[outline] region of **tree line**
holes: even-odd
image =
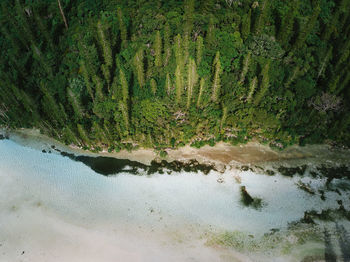
[[[0,81],[0,124],[11,128],[34,127],[61,141],[97,151],[105,147],[109,150],[132,149],[141,146],[162,149],[190,144],[197,147],[223,140],[233,144],[244,143],[252,139],[280,148],[293,144],[320,143],[327,141],[350,145],[350,116],[349,112],[350,90],[350,62],[350,0],[284,0],[236,1],[212,0],[201,1],[87,0],[54,0],[44,1],[2,0],[0,16]]]

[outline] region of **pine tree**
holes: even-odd
[[[90,80],[90,77],[85,64],[83,61],[80,61],[80,70],[82,74],[87,91],[90,96],[92,100],[94,100],[94,96]]]
[[[335,22],[339,21],[339,19],[344,11],[346,12],[350,7],[350,1],[348,0],[342,0],[336,5],[336,9],[332,17],[331,21],[325,25],[325,29],[322,34],[322,39],[326,41],[328,41],[331,36],[333,33],[333,32],[337,31],[337,27],[339,27],[339,24]]]
[[[255,27],[255,31],[258,35],[262,31],[265,25],[267,18],[270,4],[270,0],[263,0],[261,4],[260,5],[260,13],[257,19]]]
[[[129,92],[128,83],[124,72],[121,68],[119,72],[119,73],[121,89],[122,91],[122,101],[123,101],[125,105],[127,105],[129,100]]]
[[[121,101],[119,104],[119,108],[122,113],[123,119],[124,119],[124,123],[126,128],[126,133],[130,132],[129,131],[129,122],[128,109],[126,105]]]
[[[143,61],[144,57],[144,51],[141,49],[138,50],[140,51],[137,51],[134,57],[133,63],[134,62],[135,71],[139,85],[142,88],[144,86],[145,82],[144,69],[144,65]]]
[[[265,65],[262,71],[262,79],[261,84],[259,90],[254,99],[254,103],[256,106],[260,103],[267,91],[268,91],[270,78],[269,77],[270,61],[268,61]]]
[[[251,100],[253,96],[257,86],[258,82],[258,80],[256,76],[255,76],[251,82],[250,84],[249,91],[247,98],[247,102],[251,102]]]
[[[184,2],[185,20],[185,28],[184,33],[185,37],[190,37],[192,30],[193,26],[193,22],[194,4],[194,0],[185,0]]]
[[[102,101],[104,97],[103,90],[103,83],[100,77],[96,75],[95,75],[91,77],[93,78],[92,79],[95,85],[95,94],[94,96],[98,101]]]
[[[81,139],[83,145],[85,145],[89,147],[91,143],[90,144],[90,139],[89,139],[87,134],[84,128],[81,124],[78,123],[77,126],[78,133]]]
[[[293,34],[294,18],[294,14],[293,9],[297,9],[298,7],[299,1],[292,1],[292,7],[290,7],[286,14],[281,16],[281,24],[280,29],[278,35],[278,39],[281,43],[283,47],[288,48],[289,44],[289,42]]]
[[[245,40],[246,40],[250,33],[251,27],[251,14],[252,12],[250,8],[249,11],[249,12],[243,16],[241,27],[241,31],[242,39]]]
[[[317,20],[321,10],[320,5],[318,0],[313,10],[313,12],[311,16],[308,20],[307,23],[304,24],[293,46],[293,48],[294,50],[299,49],[303,46],[307,38],[312,31],[315,26],[317,22]]]
[[[185,34],[183,38],[183,56],[182,61],[184,67],[187,64],[189,56],[189,35],[187,34]]]
[[[72,107],[74,112],[77,119],[81,119],[83,116],[83,111],[82,107],[78,98],[72,91],[70,87],[68,87],[67,90],[67,96],[70,103]]]
[[[163,62],[164,60],[164,66],[167,66],[171,56],[171,52],[170,35],[171,37],[170,27],[168,23],[165,24],[164,33],[164,57]]]
[[[121,34],[122,46],[124,48],[126,48],[127,44],[127,29],[123,19],[123,16],[122,11],[120,7],[117,8],[117,13],[119,25],[120,33]]]
[[[188,71],[187,69],[188,74],[187,79],[187,109],[189,109],[191,103],[194,86],[195,86],[198,80],[197,70],[196,69],[196,65],[195,61],[191,58],[189,60],[188,67]]]
[[[206,43],[209,45],[213,45],[215,40],[215,36],[214,32],[215,28],[215,24],[213,15],[210,15],[208,27],[207,32],[206,39]]]
[[[181,37],[179,33],[175,38],[174,41],[174,50],[176,61],[176,65],[180,66],[181,68],[183,65],[183,52],[181,42]]]
[[[177,65],[175,74],[176,98],[176,103],[179,104],[180,104],[181,100],[181,98],[183,91],[183,79],[180,65]]]
[[[157,67],[161,67],[162,65],[162,43],[161,36],[159,31],[157,31],[156,34],[154,43],[155,57],[155,66]]]
[[[170,96],[172,84],[171,82],[170,75],[168,72],[166,75],[165,89],[168,95],[169,96]]]
[[[227,117],[227,110],[228,112],[227,106],[224,106],[223,108],[223,112],[220,125],[220,130],[222,134],[224,130],[223,130]]]
[[[57,0],[60,12],[65,25],[65,27],[68,31],[68,25],[65,14],[64,15],[64,11],[60,0]]]
[[[214,72],[214,74],[212,92],[212,99],[214,102],[218,102],[220,91],[221,86],[220,81],[220,76],[222,69],[221,69],[220,54],[218,50],[215,58],[214,61],[215,74]]]
[[[150,82],[151,89],[153,94],[155,95],[157,90],[157,85],[156,81],[152,78]]]
[[[202,99],[203,94],[205,86],[205,79],[203,78],[201,78],[200,83],[200,87],[197,103],[197,108],[200,108],[201,107]]]
[[[250,60],[251,56],[251,51],[248,51],[248,52],[243,61],[243,68],[241,72],[240,78],[240,82],[241,84],[245,81],[245,77],[248,71],[249,67]]]
[[[98,21],[97,26],[98,37],[100,42],[101,47],[102,47],[104,59],[107,66],[107,67],[111,67],[113,63],[112,51],[110,42],[107,38],[104,31],[105,31],[105,29],[101,22],[102,21]]]
[[[200,36],[199,35],[196,41],[196,64],[199,66],[201,62],[202,58],[204,45],[203,42],[203,38]]]

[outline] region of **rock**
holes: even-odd
[[[42,153],[46,153],[48,152],[44,149],[43,148]]]
[[[215,163],[215,170],[221,173],[224,173],[226,170],[226,166],[225,165],[221,163],[217,163],[216,165]]]
[[[223,183],[224,181],[225,180],[221,177],[217,179],[218,184],[219,183]]]
[[[8,138],[10,137],[6,134],[0,134],[0,140],[10,139]]]

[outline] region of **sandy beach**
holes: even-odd
[[[206,145],[198,149],[188,145],[174,150],[170,149],[167,150],[168,156],[164,159],[168,161],[186,161],[194,159],[201,163],[215,165],[218,171],[223,171],[227,168],[243,165],[257,165],[263,163],[282,161],[295,160],[299,165],[298,160],[305,161],[312,159],[321,163],[332,162],[347,163],[350,158],[350,150],[344,149],[335,149],[328,145],[308,145],[303,147],[295,145],[282,150],[275,150],[266,145],[263,145],[256,142],[249,142],[246,144],[234,146],[223,142],[219,142],[213,147]],[[52,145],[61,150],[85,155],[96,156],[105,156],[136,161],[148,165],[155,159],[160,159],[155,150],[142,148],[129,152],[125,150],[110,153],[104,152],[94,153],[80,149],[75,146],[67,146],[57,141],[42,134],[37,129],[17,129],[9,132],[11,140],[25,146],[30,146],[39,149],[49,150]]]

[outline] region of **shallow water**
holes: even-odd
[[[57,152],[43,154],[40,150],[19,145],[10,140],[0,140],[0,261],[273,261],[308,261],[337,259],[346,261],[350,247],[350,225],[347,219],[337,213],[337,217],[322,221],[312,217],[315,224],[295,223],[306,217],[304,212],[314,210],[319,213],[323,210],[340,209],[350,210],[349,178],[334,179],[326,188],[327,179],[323,177],[313,178],[306,172],[305,176],[286,177],[279,174],[272,176],[250,171],[227,170],[223,175],[211,170],[207,176],[200,172],[176,172],[148,175],[142,165],[137,167],[139,175],[130,175],[133,163],[128,161],[115,175],[103,176],[97,173],[88,165],[61,155]],[[241,186],[245,186],[250,195],[262,199],[262,206],[258,209],[242,204]],[[296,185],[301,182],[308,185],[315,193],[306,192]],[[321,199],[320,190],[324,190],[325,201]]]

